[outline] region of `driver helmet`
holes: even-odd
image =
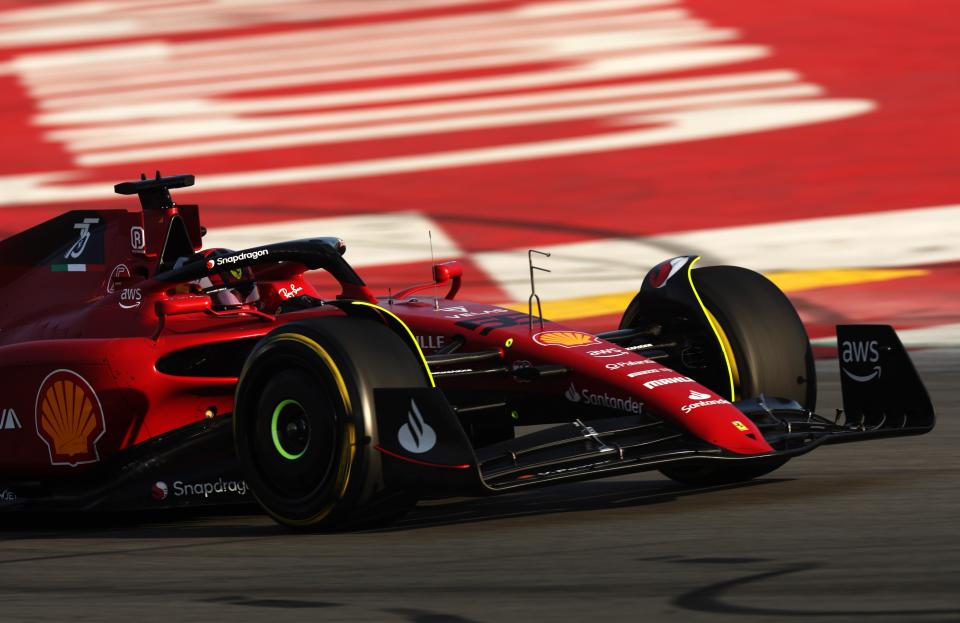
[[[237,308],[245,305],[256,304],[260,299],[259,293],[254,272],[251,267],[237,267],[231,268],[227,265],[222,272],[212,273],[199,279],[195,283],[204,293],[211,297],[214,309],[221,310]],[[234,251],[227,249],[211,249],[200,253],[208,264],[217,258],[234,254]]]

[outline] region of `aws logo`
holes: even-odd
[[[866,341],[842,341],[840,359],[843,364],[878,364],[880,358],[878,340],[870,340]],[[867,382],[880,377],[882,373],[882,365],[873,365],[871,373],[864,375],[855,374],[841,364],[841,369],[846,376],[857,382]]]

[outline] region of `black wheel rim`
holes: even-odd
[[[290,501],[313,497],[331,481],[335,473],[341,438],[342,406],[335,399],[328,382],[305,370],[299,369],[287,369],[266,383],[257,408],[254,432],[249,441],[259,478],[273,494]]]

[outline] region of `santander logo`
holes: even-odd
[[[400,429],[398,433],[398,441],[403,448],[409,452],[416,454],[421,454],[430,450],[435,446],[437,439],[435,431],[424,419],[415,401],[411,399],[410,408],[408,412],[408,420]]]

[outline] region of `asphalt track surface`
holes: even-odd
[[[960,399],[957,392],[960,350],[919,352],[913,355],[930,390],[940,418],[936,430],[925,436],[822,448],[751,484],[687,491],[650,473],[477,500],[431,502],[389,529],[325,535],[290,535],[260,514],[169,517],[160,522],[121,520],[105,526],[4,527],[0,535],[0,621],[253,621],[268,620],[445,622],[624,620],[741,621],[960,621],[960,538],[956,535],[960,508]],[[839,403],[836,363],[823,361],[820,366],[822,407]]]

